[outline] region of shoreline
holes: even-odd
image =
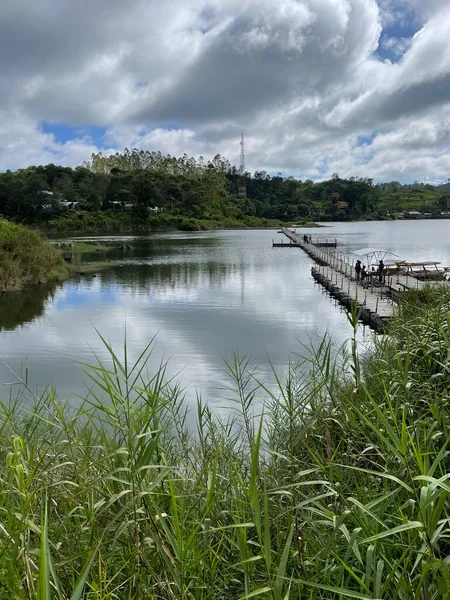
[[[44,224],[37,224],[33,229],[37,230],[47,239],[52,240],[73,238],[74,239],[88,237],[129,236],[138,237],[153,234],[176,233],[185,233],[189,234],[194,233],[228,231],[241,231],[270,230],[277,231],[282,227],[304,229],[318,229],[333,228],[335,223],[355,223],[378,222],[397,222],[436,221],[447,220],[450,218],[442,217],[434,217],[436,218],[412,219],[345,219],[329,221],[318,221],[292,224],[284,222],[280,222],[280,224],[267,226],[262,225],[224,226],[207,227],[203,222],[204,227],[190,230],[176,227],[148,228],[114,228],[108,231],[105,231],[98,228],[89,228],[81,230],[69,229],[66,230],[48,229],[42,226]]]
[[[297,224],[293,225],[284,223],[276,226],[254,226],[232,227],[218,227],[195,230],[187,230],[176,228],[150,229],[146,230],[124,229],[116,229],[108,232],[95,230],[73,231],[65,231],[49,230],[38,228],[41,233],[51,240],[73,238],[73,239],[91,236],[101,237],[126,235],[133,236],[143,236],[151,234],[178,233],[193,234],[200,233],[226,231],[246,231],[269,230],[277,231],[282,227],[292,228],[313,229],[329,228],[333,226],[314,222],[314,223]]]
[[[293,224],[281,221],[275,225],[251,225],[229,226],[216,223],[198,221],[194,228],[186,228],[173,226],[167,226],[157,227],[150,225],[146,227],[137,225],[134,227],[112,227],[107,230],[97,227],[89,227],[78,229],[72,228],[62,229],[46,227],[44,223],[35,224],[32,228],[37,230],[48,239],[60,239],[93,236],[100,236],[98,237],[128,235],[133,236],[179,232],[186,233],[196,233],[216,231],[241,231],[264,230],[277,230],[282,227],[305,229],[310,229],[333,228],[332,223],[354,223],[377,222],[407,222],[414,221],[449,220],[445,217],[436,217],[434,218],[412,219],[340,219],[299,223]]]

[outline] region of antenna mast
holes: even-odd
[[[246,191],[245,168],[245,158],[244,141],[244,137],[242,132],[241,134],[241,142],[240,140],[241,150],[240,154],[239,185],[238,195],[241,199],[246,197]]]

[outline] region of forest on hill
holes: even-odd
[[[123,221],[153,228],[183,224],[189,229],[189,224],[205,223],[210,225],[239,226],[263,225],[275,221],[313,221],[396,218],[399,212],[416,210],[431,216],[443,216],[450,208],[450,191],[447,186],[435,186],[418,183],[404,185],[394,182],[376,184],[369,178],[342,178],[336,174],[329,180],[317,182],[258,171],[253,174],[245,173],[246,198],[238,197],[240,171],[221,155],[216,155],[212,161],[187,156],[177,157],[149,151],[127,149],[122,153],[111,155],[93,154],[91,160],[76,168],[65,167],[51,164],[0,173],[0,214],[18,222],[32,223],[58,227],[65,223],[76,228],[109,218],[113,227]]]

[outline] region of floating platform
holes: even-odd
[[[279,242],[272,242],[272,247],[282,247],[284,248],[289,247],[300,248],[301,246],[297,243],[290,242],[290,243],[283,242],[277,243]]]
[[[337,240],[328,243],[333,245],[325,245],[328,241],[314,242],[305,242],[300,235],[284,230],[283,233],[289,238],[290,242],[303,250],[315,261],[318,267],[311,267],[311,274],[315,281],[322,286],[347,309],[357,308],[360,320],[378,332],[383,332],[394,311],[393,300],[393,294],[385,284],[376,285],[374,281],[356,281],[354,266],[350,263],[349,258],[338,252],[331,252],[328,248],[337,248]]]
[[[431,285],[439,285],[448,286],[450,282],[428,278],[429,275],[446,274],[450,269],[437,270],[440,263],[432,261],[424,263],[407,263],[402,261],[401,267],[406,267],[406,273],[392,273],[387,269],[382,281],[378,281],[378,276],[369,275],[364,281],[357,280],[353,260],[346,254],[328,249],[338,246],[325,243],[321,240],[316,243],[303,241],[303,236],[284,229],[283,233],[291,242],[285,246],[299,247],[308,254],[317,266],[312,268],[311,273],[315,281],[321,285],[347,309],[357,306],[360,319],[376,331],[383,332],[394,311],[394,302],[404,291],[421,289]],[[429,271],[425,270],[427,266],[435,266]],[[412,270],[418,266],[423,268],[419,271]]]
[[[315,281],[321,285],[348,310],[357,309],[359,314],[359,319],[365,324],[380,333],[384,332],[387,324],[393,313],[393,300],[387,297],[383,298],[380,294],[371,293],[370,290],[362,288],[354,281],[335,272],[335,281],[328,278],[326,274],[322,273],[317,268],[311,267],[311,273]],[[333,277],[333,271],[329,276]]]
[[[285,242],[276,242],[272,241],[272,247],[283,247],[300,248],[305,249],[301,244],[294,242],[287,243]],[[317,248],[337,248],[337,242],[335,241],[333,242],[311,242]]]

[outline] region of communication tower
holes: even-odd
[[[238,196],[241,198],[246,198],[246,190],[245,167],[245,160],[244,139],[243,132],[241,135],[241,139],[240,143],[241,149],[240,155],[239,184]]]

